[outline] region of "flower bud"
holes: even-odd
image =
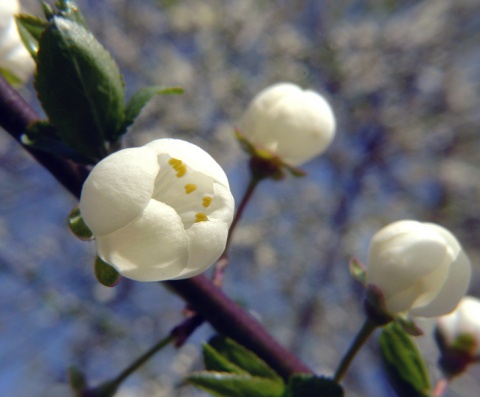
[[[242,119],[239,128],[240,135],[251,145],[260,151],[265,151],[278,158],[284,163],[290,166],[297,166],[324,152],[330,144],[333,139],[335,131],[335,119],[331,107],[323,97],[311,90],[303,90],[294,84],[286,83],[280,83],[269,87],[259,93],[252,101]]]
[[[225,248],[229,227],[233,218],[234,202],[225,173],[215,160],[199,147],[184,141],[172,139],[159,139],[139,148],[124,149],[105,158],[95,166],[83,186],[80,203],[80,211],[85,222],[95,237],[98,256],[125,277],[140,281],[154,281],[192,277],[204,271],[216,261]]]
[[[372,285],[382,293],[386,309],[392,314],[409,314],[413,316],[430,317],[435,317],[451,312],[456,306],[465,293],[469,285],[471,270],[470,262],[456,238],[447,230],[439,225],[408,220],[404,220],[390,224],[375,234],[370,243],[366,285]]]
[[[14,76],[14,80],[18,82],[25,82],[32,75],[35,65],[33,60],[24,45],[20,37],[14,17],[20,10],[19,2],[16,0],[2,0],[0,7],[0,74]]]
[[[480,360],[480,299],[466,295],[460,302],[456,309],[452,313],[438,318],[435,330],[435,335],[438,346],[440,350],[439,365],[444,374],[449,377],[457,376],[464,372],[469,365]]]
[[[480,356],[480,301],[477,297],[465,296],[460,302],[454,311],[437,319],[437,331],[441,336],[445,348],[454,348],[458,350],[463,350],[471,356]]]

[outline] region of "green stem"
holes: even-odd
[[[174,335],[170,334],[161,340],[156,344],[149,350],[137,359],[124,370],[114,379],[108,382],[110,385],[116,389],[125,379],[133,373],[141,366],[146,362],[155,354],[163,348],[169,344],[175,339]]]
[[[364,323],[362,327],[356,336],[349,349],[342,359],[336,371],[333,379],[336,383],[340,383],[357,353],[365,343],[377,327],[377,325],[367,319]]]

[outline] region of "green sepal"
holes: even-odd
[[[279,375],[261,359],[254,353],[230,339],[217,335],[210,339],[209,343],[211,347],[233,364],[255,377],[268,378],[273,380],[276,382],[283,382]]]
[[[248,372],[244,370],[229,360],[207,343],[203,344],[203,354],[204,364],[207,371],[224,372],[243,375],[248,375]]]
[[[120,281],[122,277],[117,270],[97,256],[95,260],[94,268],[96,277],[99,282],[103,285],[107,287],[113,287],[117,285]]]
[[[45,16],[47,20],[48,20],[52,19],[55,15],[55,13],[51,6],[47,3],[46,2],[42,2],[42,8]]]
[[[323,377],[307,374],[294,374],[289,379],[285,393],[283,397],[342,397],[344,394],[342,387],[330,378]]]
[[[124,83],[117,66],[110,55],[90,33],[78,23],[59,17],[53,17],[40,37],[35,84],[38,96],[47,115],[64,142],[70,147],[95,163],[107,154],[107,141],[113,141],[123,124],[124,112]]]
[[[176,87],[150,86],[139,90],[130,98],[125,107],[125,117],[123,127],[119,132],[121,134],[125,133],[128,126],[130,126],[138,116],[143,108],[154,96],[158,95],[177,94],[181,94],[184,92],[182,88]]]
[[[194,373],[187,378],[188,382],[208,392],[214,396],[219,397],[282,397],[284,390],[284,384],[265,378],[224,372],[203,371]]]
[[[24,45],[32,57],[36,62],[37,58],[37,54],[39,46],[39,42],[41,34],[47,26],[47,22],[37,17],[25,14],[21,14],[15,17],[16,22],[20,37]]]
[[[365,285],[365,293],[364,306],[365,312],[369,320],[373,323],[378,326],[383,326],[389,323],[395,319],[395,315],[389,312],[386,306],[385,299],[382,291],[376,286],[372,284]]]
[[[304,177],[308,174],[300,168],[294,167],[285,163],[282,163],[283,166],[292,176],[297,177]]]
[[[34,122],[27,127],[27,131],[22,135],[21,140],[24,145],[40,150],[70,158],[71,159],[78,163],[89,163],[89,159],[83,156],[65,144],[62,140],[56,128],[50,124],[48,120],[42,120]]]
[[[366,269],[364,265],[356,258],[352,257],[349,263],[349,268],[350,274],[354,280],[361,284],[363,286],[367,285],[366,284]]]
[[[239,130],[234,130],[235,137],[239,143],[243,151],[250,155],[255,155],[256,151],[255,146],[250,143],[240,132]]]
[[[58,10],[57,15],[70,20],[77,23],[81,25],[86,29],[87,27],[86,21],[83,15],[80,11],[78,6],[75,1],[71,0],[57,0],[55,5]]]
[[[251,156],[250,163],[250,167],[253,177],[259,179],[271,178],[278,181],[283,179],[285,176],[285,170],[293,176],[296,177],[303,177],[307,175],[307,173],[301,169],[290,165],[281,161],[279,157],[269,151],[256,146],[249,142],[249,140],[243,136],[239,130],[235,130],[235,137],[243,150]]]
[[[20,79],[9,70],[5,69],[0,67],[0,75],[4,77],[7,82],[11,85],[15,87],[19,86],[22,84],[22,80]]]
[[[381,350],[381,354],[383,365],[387,373],[389,381],[399,397],[407,396],[412,397],[429,397],[431,389],[429,375],[424,361],[416,345],[408,334],[396,323],[392,322],[383,328],[379,339]]]
[[[75,207],[70,213],[67,222],[70,229],[75,236],[82,240],[87,241],[91,240],[94,238],[93,234],[84,221],[81,215],[79,207]]]
[[[77,393],[82,391],[87,387],[87,383],[86,378],[84,374],[79,368],[75,366],[71,366],[68,370],[68,379],[70,386],[74,392],[78,392]]]
[[[424,334],[423,330],[416,325],[415,322],[408,318],[397,315],[395,318],[395,322],[408,334],[412,336],[421,336]]]

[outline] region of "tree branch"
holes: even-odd
[[[165,282],[198,313],[202,316],[220,333],[233,339],[254,352],[265,361],[285,379],[295,372],[311,373],[311,370],[298,360],[298,358],[281,346],[256,320],[240,307],[204,276],[199,276],[189,279]],[[79,198],[83,183],[89,172],[86,168],[62,157],[30,148],[21,143],[21,137],[28,125],[33,123],[40,118],[27,102],[0,76],[0,125],[16,140],[68,190],[76,197]]]
[[[79,197],[83,183],[89,172],[86,167],[80,166],[72,161],[56,155],[31,148],[21,143],[21,136],[26,131],[27,127],[40,119],[40,117],[22,97],[8,84],[4,78],[0,75],[0,126],[16,140],[21,144],[24,149],[28,152],[45,168],[68,190],[77,197]]]

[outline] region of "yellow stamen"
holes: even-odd
[[[174,168],[176,168],[174,167],[182,164],[182,161],[178,159],[172,158],[171,158],[168,163]]]
[[[177,173],[176,174],[177,177],[181,177],[185,175],[187,170],[187,168],[185,164],[180,160],[179,159],[171,158],[168,162]]]
[[[204,196],[202,202],[203,200],[203,204],[202,205],[206,208],[208,208],[210,205],[213,199],[213,198],[209,196]]]
[[[204,222],[204,221],[208,221],[208,218],[206,214],[202,212],[200,212],[195,215],[195,223]]]
[[[197,185],[193,184],[187,184],[184,186],[186,194],[189,194],[193,192],[197,189]]]

